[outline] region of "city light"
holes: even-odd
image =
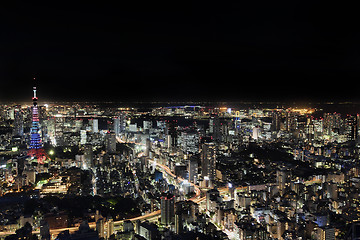
[[[85,239],[90,240],[138,239],[153,240],[164,239],[285,240],[341,240],[360,239],[360,96],[357,81],[360,77],[358,9],[347,2],[288,1],[284,4],[273,1],[236,1],[198,2],[168,1],[164,4],[157,1],[122,1],[119,8],[115,3],[50,1],[45,4],[22,1],[18,4],[1,4],[0,126],[0,239],[45,240]]]
[[[2,141],[0,146],[3,151],[3,162],[0,166],[1,193],[5,195],[10,193],[25,194],[32,190],[37,191],[32,199],[54,207],[58,202],[46,202],[56,198],[66,201],[77,201],[77,197],[83,197],[86,201],[76,205],[85,225],[86,212],[94,212],[86,228],[87,234],[106,237],[124,227],[135,228],[125,219],[140,220],[141,229],[166,229],[176,234],[199,229],[205,234],[210,225],[230,239],[244,239],[244,232],[255,237],[260,235],[275,239],[287,233],[286,228],[295,231],[298,224],[309,222],[315,226],[311,234],[315,236],[345,234],[352,222],[332,224],[332,216],[349,218],[355,221],[360,218],[360,211],[353,207],[350,213],[344,200],[356,205],[359,201],[351,192],[356,192],[360,181],[360,171],[357,166],[359,143],[358,115],[333,113],[324,113],[321,118],[316,115],[317,109],[283,108],[248,108],[206,107],[196,106],[189,111],[189,106],[174,106],[170,112],[161,107],[155,107],[146,112],[106,107],[107,116],[103,115],[104,111],[89,105],[76,104],[77,112],[82,112],[81,117],[74,118],[74,106],[51,104],[46,109],[38,105],[36,95],[29,115],[18,112],[14,115],[11,107],[5,106],[8,118],[14,118],[8,141]],[[49,233],[56,235],[63,231],[69,230],[72,236],[80,227],[69,227],[66,221],[58,221],[63,224],[61,228],[50,228]],[[0,231],[0,236],[16,234],[17,226],[10,230]],[[71,203],[62,206],[67,215],[75,211]],[[30,122],[31,128],[26,132],[21,120]],[[104,209],[109,212],[109,217],[100,216],[99,209]],[[43,224],[38,215],[32,222],[37,226]],[[15,107],[16,111],[26,112],[27,108]],[[144,230],[136,230],[138,235],[145,236]],[[198,223],[200,219],[206,219],[202,227]],[[52,215],[49,209],[42,214]],[[56,153],[56,158],[50,161],[48,156],[54,157]],[[316,202],[326,202],[320,206]],[[50,219],[48,225],[54,224]]]

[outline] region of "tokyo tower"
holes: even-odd
[[[43,148],[42,142],[40,134],[39,117],[37,102],[38,99],[36,95],[36,87],[33,87],[33,96],[32,101],[33,99],[32,116],[32,126],[30,132],[30,142],[28,154],[32,159],[36,160],[40,164],[44,164],[48,157],[44,149]]]

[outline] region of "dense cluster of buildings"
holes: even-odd
[[[359,115],[331,113],[316,109],[253,107],[174,106],[143,108],[125,108],[110,104],[37,104],[36,88],[32,105],[2,104],[0,110],[0,238],[13,239],[105,239],[317,239],[357,239],[360,235],[359,188],[360,184],[359,145],[360,124]],[[78,211],[64,203],[69,201],[84,202],[77,207]]]

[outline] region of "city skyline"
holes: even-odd
[[[242,240],[248,239],[271,240],[309,239],[340,240],[357,239],[360,235],[358,231],[360,211],[358,206],[360,174],[360,115],[328,111],[324,109],[260,105],[247,105],[247,107],[187,105],[183,106],[120,107],[116,104],[63,103],[41,104],[42,91],[33,86],[32,105],[0,104],[0,189],[1,213],[0,238],[5,240],[20,239],[88,239],[98,240],[161,239],[167,236],[171,239],[209,239]]]
[[[0,101],[23,101],[27,99],[28,89],[33,86],[32,77],[37,78],[39,88],[44,94],[43,99],[49,101],[158,101],[344,101],[360,101],[352,82],[360,77],[358,37],[354,8],[342,4],[296,3],[258,3],[205,4],[197,3],[176,5],[172,4],[149,3],[142,5],[127,3],[117,7],[107,4],[58,4],[50,3],[46,5],[25,2],[21,5],[9,4],[3,8],[1,25],[2,29],[0,65],[1,84]]]

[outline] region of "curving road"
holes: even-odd
[[[150,163],[156,164],[156,166],[160,168],[164,171],[169,175],[175,178],[180,182],[184,181],[186,179],[180,178],[182,177],[177,177],[170,169],[170,168],[153,160],[149,160]],[[190,185],[193,186],[196,194],[195,196],[189,199],[190,200],[194,201],[197,200],[201,193],[200,187],[197,185],[193,183],[189,182]]]

